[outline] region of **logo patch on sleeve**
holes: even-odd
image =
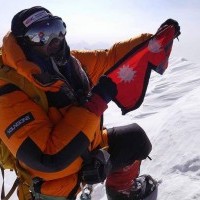
[[[8,127],[5,131],[6,134],[9,139],[12,135],[14,133],[22,127],[27,124],[34,120],[34,118],[31,112],[30,112],[28,113],[27,113],[24,115],[20,117],[11,124]]]

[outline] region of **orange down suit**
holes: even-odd
[[[13,87],[14,88],[4,93],[0,93],[0,137],[16,158],[19,159],[21,165],[31,174],[32,178],[39,177],[44,181],[41,188],[41,193],[52,196],[67,196],[73,189],[77,183],[78,172],[80,171],[83,160],[80,155],[89,147],[90,151],[100,145],[104,146],[108,144],[106,135],[102,135],[100,124],[100,118],[83,107],[75,106],[69,106],[65,108],[59,108],[52,107],[46,112],[38,105],[31,100],[24,92]],[[135,46],[151,37],[151,34],[143,34],[139,36],[123,42],[116,43],[108,50],[82,51],[71,51],[72,55],[79,60],[87,74],[89,79],[94,86],[97,83],[99,78],[122,57]],[[2,58],[4,64],[16,70],[16,72],[24,77],[31,83],[45,92],[48,91],[54,92],[59,90],[63,84],[62,80],[58,80],[50,85],[42,85],[37,82],[32,75],[40,73],[39,67],[33,63],[28,61],[20,47],[17,44],[12,34],[10,33],[4,37],[2,49]],[[0,79],[0,88],[6,88],[8,83]],[[16,121],[19,126],[14,127]],[[20,125],[22,122],[23,126]]]

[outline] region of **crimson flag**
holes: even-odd
[[[159,74],[163,74],[168,65],[168,59],[170,55],[174,38],[180,35],[180,28],[177,22],[173,20],[169,19],[161,25],[156,34],[146,41],[135,47],[122,58],[112,67],[105,73],[117,86],[118,93],[113,101],[121,108],[123,114],[136,109],[141,105],[144,99],[150,76],[152,69],[159,73]]]

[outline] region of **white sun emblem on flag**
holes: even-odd
[[[134,77],[136,72],[131,68],[127,65],[123,65],[120,69],[119,67],[118,77],[122,80],[120,81],[127,83],[125,82],[130,82],[132,81]]]
[[[162,49],[161,45],[158,40],[157,40],[154,38],[150,40],[148,46],[149,51],[153,52],[154,53],[159,53]]]

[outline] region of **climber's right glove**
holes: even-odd
[[[99,80],[99,81],[96,86],[94,86],[91,92],[91,95],[87,102],[84,105],[88,110],[92,112],[98,116],[101,116],[106,109],[107,109],[107,105],[117,94],[117,87],[116,85],[109,77],[105,76],[101,76],[101,77]]]
[[[104,182],[104,181],[109,173],[110,173],[111,167],[110,158],[110,154],[106,151],[102,149],[98,149],[93,151],[90,153],[90,159],[88,160],[84,160],[84,161],[80,174],[81,180],[85,183],[90,184],[94,184]]]

